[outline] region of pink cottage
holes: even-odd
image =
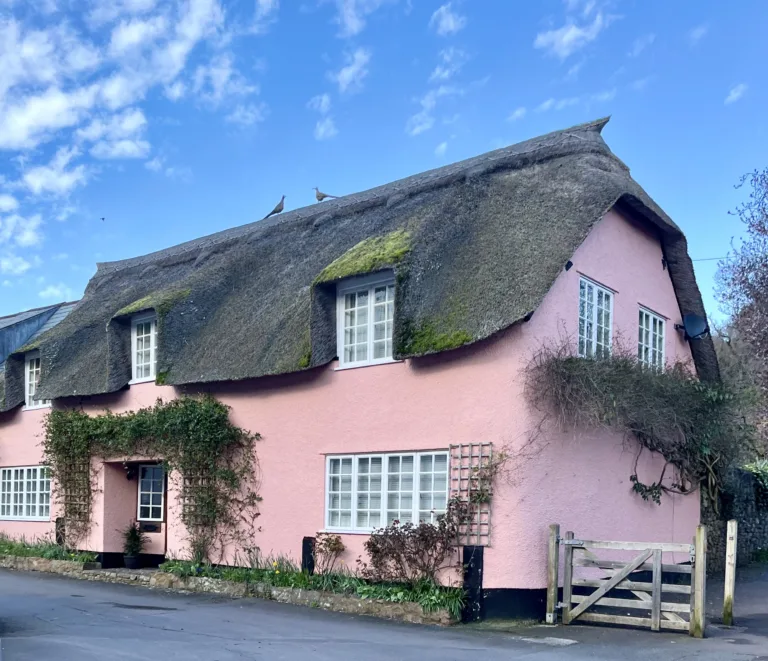
[[[50,408],[77,407],[91,414],[130,411],[185,394],[210,393],[230,407],[232,423],[263,436],[257,445],[261,500],[256,541],[262,552],[301,557],[305,539],[327,530],[342,535],[346,563],[353,566],[370,531],[391,521],[431,519],[447,505],[460,455],[471,447],[509,454],[515,474],[497,481],[486,520],[468,541],[482,564],[482,591],[486,616],[543,615],[547,529],[554,521],[591,538],[689,542],[700,517],[698,496],[664,497],[660,506],[641,500],[630,488],[636,453],[618,434],[538,430],[538,450],[527,452],[542,414],[525,396],[522,371],[542,343],[568,337],[586,358],[622,339],[636,343],[641,359],[656,365],[677,359],[691,360],[701,379],[717,379],[717,363],[710,339],[687,341],[675,327],[686,313],[705,314],[683,233],[641,188],[600,137],[606,119],[560,131],[360,193],[289,212],[140,257],[99,265],[81,301],[0,319],[0,532],[31,537],[54,533],[57,523],[56,488],[41,470],[43,421]],[[122,546],[118,530],[137,518],[151,539],[147,561],[188,555],[187,539],[158,455],[95,462],[92,522],[79,546],[99,553],[104,564],[119,563]],[[638,466],[639,478],[653,481],[663,461],[645,452]],[[233,562],[238,549],[227,548],[223,560]]]

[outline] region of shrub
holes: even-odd
[[[24,538],[14,539],[4,533],[0,533],[0,555],[4,555],[20,557],[38,557],[53,560],[67,560],[77,562],[94,562],[97,557],[96,553],[72,550],[56,544],[49,538],[43,537],[27,542]]]
[[[743,466],[744,469],[752,474],[763,488],[768,490],[768,460],[764,459],[758,459]]]
[[[121,531],[123,539],[123,550],[125,555],[130,556],[137,556],[141,554],[146,546],[149,542],[149,538],[141,529],[137,522],[133,522]]]
[[[315,540],[314,552],[315,564],[315,571],[320,574],[325,574],[332,573],[339,559],[345,548],[340,536],[327,533],[318,533]]]
[[[414,524],[410,522],[403,524],[396,521],[391,525],[374,531],[364,545],[369,557],[369,564],[361,563],[361,572],[364,577],[377,582],[400,582],[415,586],[425,581],[436,583],[439,570],[451,566],[450,559],[458,542],[460,531],[469,521],[471,506],[457,498],[449,500],[446,513],[438,517],[435,524],[425,523]]]

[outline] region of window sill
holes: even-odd
[[[17,522],[45,522],[49,523],[51,521],[50,517],[42,517],[44,518],[36,517],[0,517],[0,521]]]
[[[322,530],[318,531],[318,534],[327,534],[350,535],[365,535],[369,536],[377,529],[363,530],[340,529],[332,528],[327,528]]]
[[[146,383],[153,382],[157,381],[155,376],[150,376],[152,377],[146,377],[138,379],[133,379],[128,382],[128,385],[132,385]]]
[[[22,410],[24,411],[37,410],[51,408],[51,404],[49,403],[47,404],[42,404],[29,406],[25,405]]]
[[[340,365],[334,368],[335,371],[341,371],[362,368],[383,365],[401,363],[405,362],[402,360],[387,359],[389,360],[375,361],[376,362],[357,363],[349,365]]]

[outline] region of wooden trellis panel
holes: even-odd
[[[493,459],[493,447],[491,442],[482,442],[453,445],[450,446],[450,453],[451,497],[457,496],[463,500],[470,501],[475,481],[474,477],[479,469],[489,466]],[[484,546],[491,546],[491,500],[487,502],[473,503],[475,511],[471,523],[463,528],[461,535],[461,543],[465,545]]]

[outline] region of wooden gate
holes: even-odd
[[[559,525],[553,524],[550,528],[548,574],[547,623],[557,623],[557,612],[561,611],[562,623],[585,622],[647,627],[654,631],[664,630],[687,631],[694,637],[704,637],[706,569],[706,526],[699,526],[692,544],[603,541],[576,539],[571,531],[560,538]],[[691,564],[663,563],[664,553],[685,554]],[[607,551],[622,552],[625,558],[630,554],[632,559],[607,559],[602,556]],[[563,557],[562,601],[558,601],[561,548]],[[638,580],[637,572],[650,573],[650,580]]]

